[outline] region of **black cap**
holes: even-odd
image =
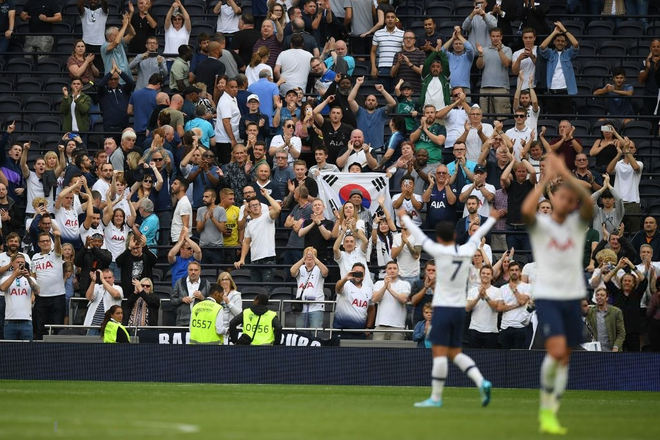
[[[413,89],[413,88],[410,82],[406,81],[404,81],[400,87],[400,90],[407,89],[405,88]]]
[[[473,173],[487,173],[487,172],[486,168],[480,165],[476,165],[478,166],[475,166]]]

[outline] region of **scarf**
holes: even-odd
[[[128,326],[148,326],[148,322],[149,314],[148,306],[146,302],[143,298],[138,298],[133,308],[128,322]]]

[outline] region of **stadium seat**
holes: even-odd
[[[590,136],[590,130],[591,124],[587,121],[579,119],[575,120],[570,120],[571,124],[575,127],[575,136],[584,138]]]
[[[216,31],[216,23],[208,21],[200,21],[200,19],[194,19],[191,31],[191,35],[190,40],[197,40],[198,35],[203,32],[209,35],[214,35]]]
[[[70,80],[62,78],[56,77],[50,77],[46,82],[44,86],[44,91],[53,92],[61,92],[63,87],[70,88]]]
[[[454,9],[454,16],[459,17],[467,17],[474,9],[474,3],[471,1],[460,1],[462,2],[458,3]]]
[[[594,57],[597,53],[597,43],[590,41],[580,41],[580,43],[578,55],[578,59],[585,58]]]
[[[13,58],[6,62],[4,69],[5,71],[16,72],[21,72],[25,73],[30,72],[34,70],[34,65],[31,59],[27,58]]]
[[[18,77],[16,84],[16,90],[22,92],[41,92],[42,88],[42,81],[40,77],[36,77],[24,76],[22,75]]]
[[[596,121],[596,122],[592,124],[591,132],[592,136],[596,136],[601,137],[601,126],[606,125],[611,125],[615,128],[617,132],[620,132],[621,123],[617,120],[604,120],[602,121]]]
[[[636,56],[645,57],[649,54],[650,41],[635,41],[630,47],[629,52],[628,52],[630,56]],[[639,67],[644,59],[638,59],[638,65]],[[658,30],[660,33],[660,28]]]
[[[15,132],[21,133],[22,132],[29,132],[32,128],[32,124],[30,116],[23,114],[24,115],[18,114],[8,114],[3,116],[3,120],[10,124],[13,120],[15,124]]]
[[[243,299],[253,299],[259,294],[268,294],[268,290],[266,287],[256,286],[241,286],[240,291]]]
[[[435,4],[432,6],[427,7],[426,12],[426,16],[441,17],[453,17],[453,4],[446,2],[442,4]]]
[[[562,22],[567,31],[571,33],[577,37],[583,35],[585,27],[584,22],[577,20],[567,20]],[[582,47],[580,44],[580,52],[582,51]]]
[[[639,188],[640,196],[645,197],[654,197],[656,201],[659,193],[660,195],[660,180],[642,179],[639,184]]]
[[[59,133],[62,131],[62,127],[61,123],[62,117],[46,116],[39,116],[34,119],[34,129],[39,132],[44,133]]]
[[[633,36],[638,37],[644,35],[644,26],[641,21],[627,20],[619,23],[616,28],[616,35],[627,36]]]
[[[13,81],[11,81],[5,78],[1,78],[3,79],[0,79],[0,93],[12,93],[14,90],[14,85]]]
[[[54,51],[64,54],[68,57],[73,52],[73,48],[77,39],[73,38],[63,38],[58,40],[55,46],[56,50]]]
[[[620,59],[612,60],[617,62],[617,65],[626,56],[627,52],[627,46],[625,42],[617,41],[603,41],[600,46],[599,55],[612,56],[620,57],[618,58]]]
[[[36,112],[47,113],[51,112],[52,106],[51,100],[48,96],[30,95],[25,98],[24,103],[25,110]]]
[[[580,73],[581,76],[600,77],[610,77],[610,67],[609,63],[603,62],[594,61],[587,64],[583,67]]]
[[[59,35],[69,35],[72,33],[72,29],[71,25],[67,22],[65,21],[64,21],[56,23],[52,23],[53,27],[53,33]]]
[[[440,34],[441,35],[452,35],[454,31],[454,27],[456,26],[460,26],[462,25],[462,21],[445,21],[441,23],[440,22],[439,28],[438,26],[437,30]]]
[[[627,123],[623,130],[623,135],[630,137],[642,136],[646,137],[651,135],[652,131],[652,124],[647,121],[634,121]]]
[[[59,59],[55,58],[44,58],[38,60],[37,64],[37,68],[39,72],[63,73],[62,65]]]
[[[660,21],[655,21],[651,23],[650,22],[649,26],[646,31],[646,35],[650,36],[651,37],[655,36],[660,35]]]
[[[16,96],[2,95],[0,98],[0,113],[6,114],[11,113],[16,113],[21,111],[22,107],[22,100]],[[10,121],[10,119],[3,115],[3,121]]]
[[[601,21],[592,21],[587,25],[586,32],[587,35],[598,36],[606,36],[610,37],[614,35],[614,30],[615,26],[613,22],[600,20]]]

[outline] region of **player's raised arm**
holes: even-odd
[[[441,247],[436,243],[435,243],[416,225],[414,223],[411,218],[407,215],[406,210],[402,208],[397,211],[397,215],[399,216],[400,220],[408,229],[415,238],[418,243],[421,243],[422,248],[432,256],[436,256],[437,250]]]
[[[499,217],[497,209],[492,208],[490,212],[489,218],[478,228],[470,238],[469,241],[474,244],[475,248],[478,248],[481,243],[482,238],[485,237],[494,225]]]
[[[580,215],[583,221],[586,222],[591,223],[593,219],[594,209],[590,193],[566,166],[565,161],[556,155],[548,155],[546,158],[546,170],[549,158],[551,163],[551,168],[555,170],[554,175],[562,177],[563,183],[571,187],[575,192],[580,203]]]

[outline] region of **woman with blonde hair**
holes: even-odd
[[[345,202],[340,211],[334,211],[334,214],[337,220],[334,225],[332,232],[332,237],[336,238],[341,234],[345,234],[349,229],[357,239],[361,240],[366,243],[368,241],[364,231],[366,230],[364,221],[358,217],[358,213],[351,201]]]
[[[230,273],[225,271],[220,273],[217,279],[217,284],[220,286],[223,293],[222,307],[223,321],[223,334],[228,334],[229,322],[235,317],[241,314],[242,310],[242,295],[237,289],[237,287]],[[224,340],[228,341],[228,338]]]
[[[155,294],[152,280],[145,277],[140,280],[134,279],[132,281],[134,288],[133,294],[127,297],[127,308],[131,310],[128,322],[128,327],[139,326],[158,326],[158,313],[160,305],[160,299]]]
[[[261,46],[253,54],[249,65],[246,69],[245,74],[248,79],[248,83],[249,85],[259,81],[259,75],[262,70],[268,70],[270,77],[273,77],[273,72],[271,67],[267,63],[270,53],[269,49],[265,46]]]
[[[214,103],[212,94],[208,93],[207,89],[206,84],[202,82],[199,82],[193,85],[202,91],[198,94],[199,100],[197,104],[198,105],[202,104],[206,107],[207,113],[215,117],[216,113],[216,107]]]

